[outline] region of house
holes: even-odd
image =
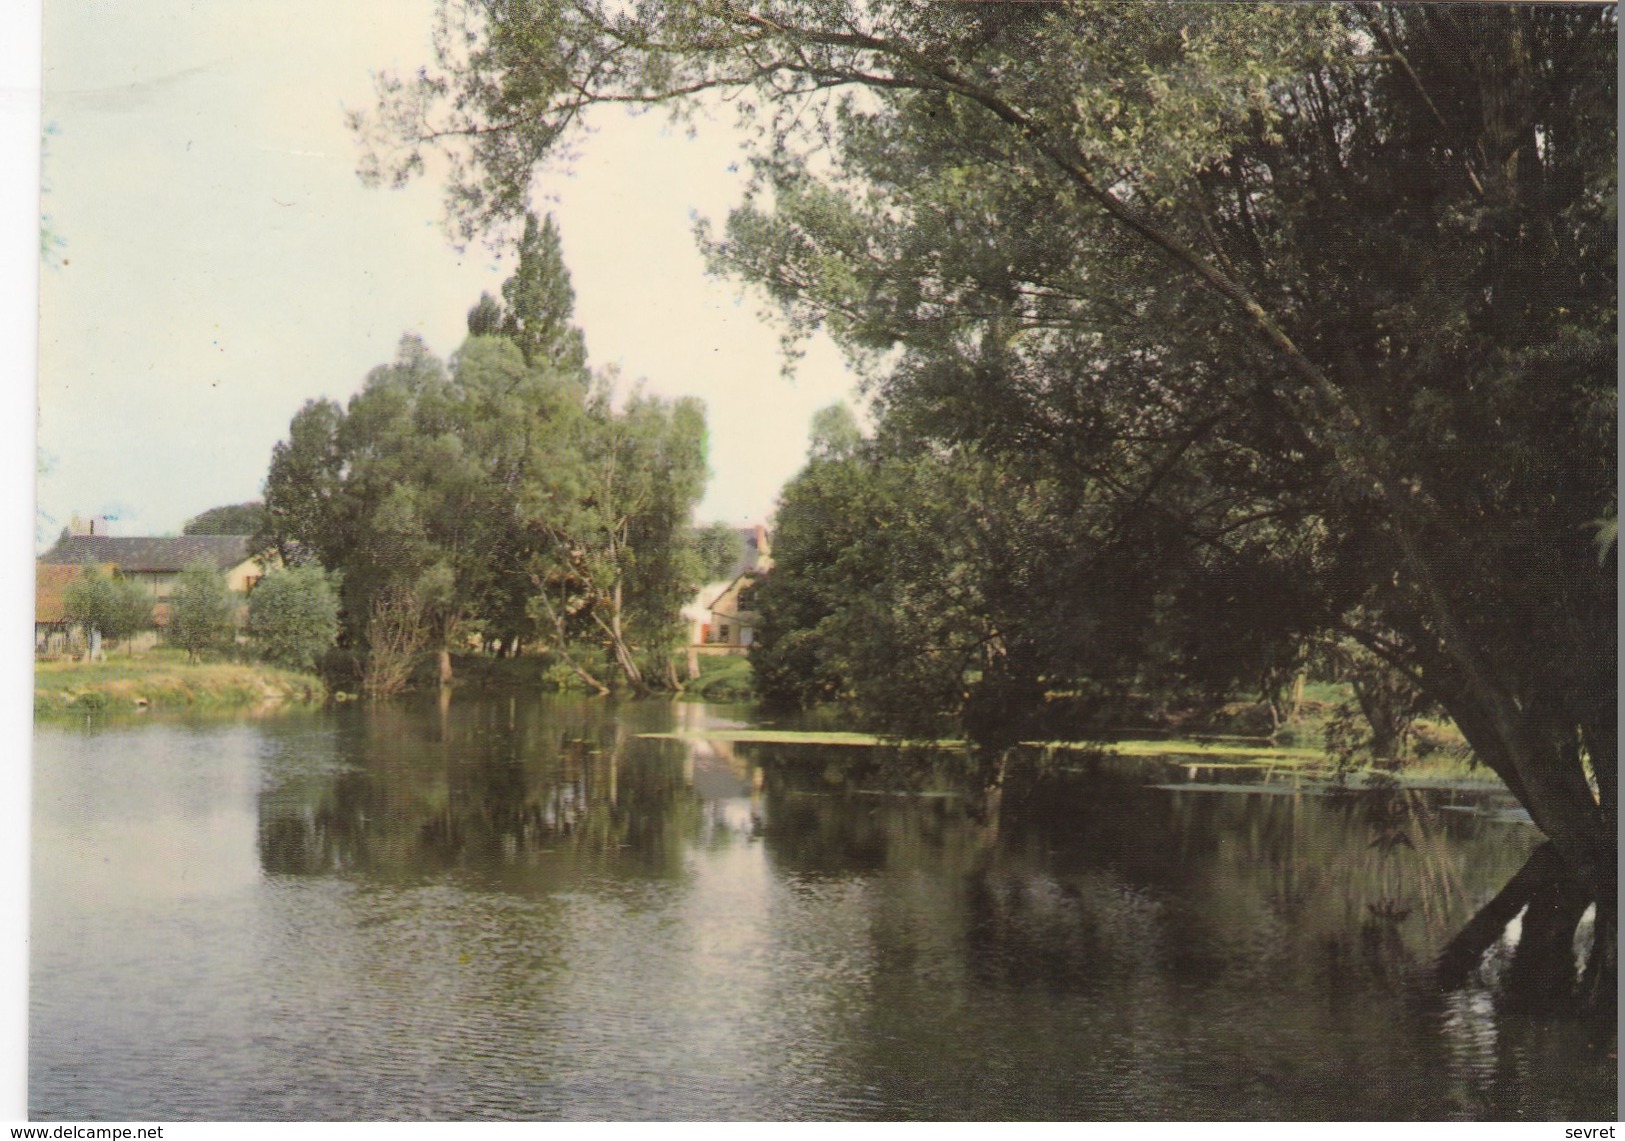
[[[698,655],[748,653],[760,624],[760,616],[753,606],[754,587],[772,567],[771,546],[766,528],[760,524],[739,529],[741,552],[728,577],[705,585],[682,612],[689,625],[689,676],[698,676]]]
[[[760,616],[753,606],[754,589],[761,576],[753,573],[741,573],[731,580],[714,584],[702,591],[696,600],[685,612],[690,621],[690,646],[700,653],[745,653],[753,643]]]
[[[249,553],[250,536],[113,537],[102,534],[68,534],[36,561],[36,653],[57,653],[66,650],[71,632],[64,618],[62,600],[67,586],[87,564],[143,585],[154,601],[154,625],[160,629],[167,624],[169,597],[181,572],[196,561],[206,561],[224,576],[230,591],[245,596],[265,574],[266,564]],[[137,642],[137,646],[157,636],[151,633]]]
[[[35,654],[55,655],[69,653],[72,628],[66,617],[65,595],[68,587],[81,573],[80,567],[75,566],[39,564],[36,569],[35,598]]]
[[[150,589],[155,602],[168,598],[181,571],[193,563],[205,559],[224,575],[230,590],[245,595],[263,576],[267,567],[249,552],[250,537],[206,535],[171,537],[118,537],[90,534],[65,536],[39,559],[41,566],[68,566],[76,568],[88,564],[111,566],[120,577],[137,581]]]

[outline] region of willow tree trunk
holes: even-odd
[[[622,584],[617,580],[610,594],[609,601],[610,617],[607,621],[595,611],[593,617],[606,636],[621,672],[636,694],[647,695],[651,690],[636,661],[631,647],[625,639],[622,626],[623,596]]]

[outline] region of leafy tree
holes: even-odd
[[[697,579],[707,583],[722,579],[741,563],[745,555],[744,541],[739,531],[723,522],[715,522],[696,529],[693,536],[693,547],[698,566]]]
[[[292,421],[289,439],[275,448],[266,486],[267,521],[255,545],[280,552],[285,562],[312,561],[344,571],[343,606],[353,644],[366,646],[376,598],[411,597],[411,607],[387,606],[393,630],[407,613],[427,624],[443,681],[450,680],[452,647],[471,637],[506,646],[536,632],[529,555],[539,536],[525,530],[516,505],[535,464],[559,466],[565,483],[574,458],[545,452],[545,441],[561,439],[551,420],[580,420],[588,385],[583,338],[569,320],[574,300],[554,224],[528,217],[516,271],[502,289],[506,305],[485,294],[469,314],[470,338],[447,367],[414,337],[403,338],[396,361],[371,373],[363,390],[344,409],[329,401],[309,402]]]
[[[1044,691],[1058,660],[1069,654],[1074,678],[1116,676],[1125,647],[1139,645],[1120,630],[1142,633],[1130,620],[1144,608],[1125,585],[1100,582],[1094,590],[1060,598],[1049,587],[1050,576],[1067,570],[1066,537],[1079,515],[1065,488],[1052,482],[1020,480],[972,449],[923,448],[894,436],[859,442],[833,458],[815,435],[808,465],[785,488],[778,507],[774,568],[757,591],[764,624],[751,658],[758,688],[769,701],[797,705],[842,698],[873,726],[912,736],[936,735],[960,726],[994,749],[1050,730]]]
[[[451,648],[466,630],[475,600],[496,570],[489,534],[503,518],[489,464],[501,464],[501,457],[479,454],[469,426],[482,399],[518,382],[524,372],[516,348],[488,338],[472,341],[460,360],[458,379],[414,337],[405,337],[394,362],[374,370],[347,410],[325,401],[308,404],[293,420],[289,441],[275,449],[266,487],[268,545],[343,572],[343,603],[353,643],[363,647],[373,599],[386,590],[410,591],[417,603],[412,611],[429,625],[443,676],[449,679]]]
[[[516,272],[501,286],[505,304],[500,331],[519,347],[528,366],[544,363],[564,374],[585,374],[586,350],[581,331],[570,323],[575,298],[562,254],[559,233],[550,215],[539,225],[534,214],[526,212]]]
[[[236,630],[237,600],[229,589],[224,578],[207,559],[195,561],[181,572],[168,598],[169,615],[166,636],[168,642],[187,651],[189,660],[195,660],[204,653],[225,651],[232,646]]]
[[[530,565],[534,610],[548,622],[559,650],[585,637],[606,645],[621,676],[637,692],[652,686],[644,668],[650,661],[673,680],[672,656],[681,644],[680,608],[700,580],[701,569],[694,556],[689,517],[705,486],[704,417],[700,404],[690,398],[669,403],[635,393],[620,412],[613,410],[612,387],[601,383],[587,402],[554,418],[538,442],[550,461],[531,465],[520,501],[521,519],[536,543]],[[574,653],[566,661],[590,684],[602,687]]]
[[[257,584],[248,601],[248,629],[260,657],[269,662],[292,669],[310,671],[334,642],[338,632],[338,598],[330,583],[327,573],[316,567],[296,567],[273,571]]]
[[[1428,700],[1409,677],[1352,640],[1324,649],[1320,655],[1335,677],[1347,683],[1353,694],[1352,702],[1340,702],[1326,731],[1326,750],[1346,766],[1356,753],[1365,753],[1379,764],[1391,764],[1403,758],[1414,735],[1416,719],[1428,712]],[[1355,709],[1359,710],[1361,728],[1356,728]]]
[[[342,493],[344,459],[338,434],[345,412],[333,401],[322,399],[308,401],[291,420],[289,438],[275,445],[265,487],[261,522],[250,543],[258,551],[274,552],[285,566],[294,566],[313,561],[327,567],[338,567],[349,545],[349,512]]]
[[[447,368],[413,338],[404,339],[396,362],[374,371],[347,409],[311,403],[294,420],[290,441],[276,450],[266,485],[270,546],[315,554],[322,565],[343,571],[343,607],[353,645],[367,646],[377,598],[411,596],[411,608],[390,607],[391,622],[408,612],[424,623],[444,680],[450,678],[452,648],[471,639],[502,642],[538,636],[594,688],[605,688],[590,664],[600,645],[608,648],[617,669],[634,689],[648,689],[647,664],[669,675],[668,659],[681,637],[678,610],[697,581],[687,520],[704,486],[704,414],[694,401],[669,404],[636,394],[618,411],[607,379],[590,392],[574,373],[526,365],[516,345],[507,337],[470,337]]]
[[[855,416],[847,404],[839,401],[816,412],[811,423],[809,455],[816,460],[840,460],[855,457],[861,448],[863,437]]]
[[[212,508],[188,520],[181,529],[184,535],[253,535],[262,527],[263,505],[257,501],[242,503]]]
[[[126,641],[152,623],[152,601],[138,583],[120,578],[110,578],[95,566],[87,566],[82,569],[80,577],[69,584],[64,593],[64,612],[69,621],[100,633],[101,637],[110,642]]]

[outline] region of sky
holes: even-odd
[[[37,545],[48,545],[71,515],[112,517],[112,534],[176,534],[186,519],[210,507],[258,497],[272,449],[306,399],[347,399],[410,331],[444,358],[464,339],[466,313],[483,290],[495,293],[514,265],[478,242],[459,253],[442,229],[441,185],[431,175],[400,191],[365,189],[355,176],[356,150],[342,112],[371,107],[374,70],[408,71],[430,60],[431,0],[277,0],[58,2],[44,12],[44,210],[56,243],[40,275]],[[617,366],[658,396],[698,395],[708,406],[712,479],[698,516],[741,524],[766,519],[781,485],[804,462],[808,422],[817,408],[853,395],[852,379],[828,341],[816,342],[791,381],[782,376],[778,331],[737,283],[708,278],[691,233],[696,214],[721,221],[743,185],[731,116],[704,121],[695,140],[657,115],[633,117],[617,111],[599,116],[571,173],[541,180],[536,204],[556,216],[592,364]]]

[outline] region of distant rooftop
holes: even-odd
[[[768,532],[764,525],[757,524],[735,529],[742,539],[742,554],[728,576],[731,579],[742,573],[764,573],[772,567],[771,544]]]
[[[114,564],[124,573],[175,573],[202,559],[208,560],[219,570],[227,570],[249,558],[250,535],[211,535],[168,537],[115,537],[103,535],[71,535],[62,539],[39,559],[40,563],[50,565]]]

